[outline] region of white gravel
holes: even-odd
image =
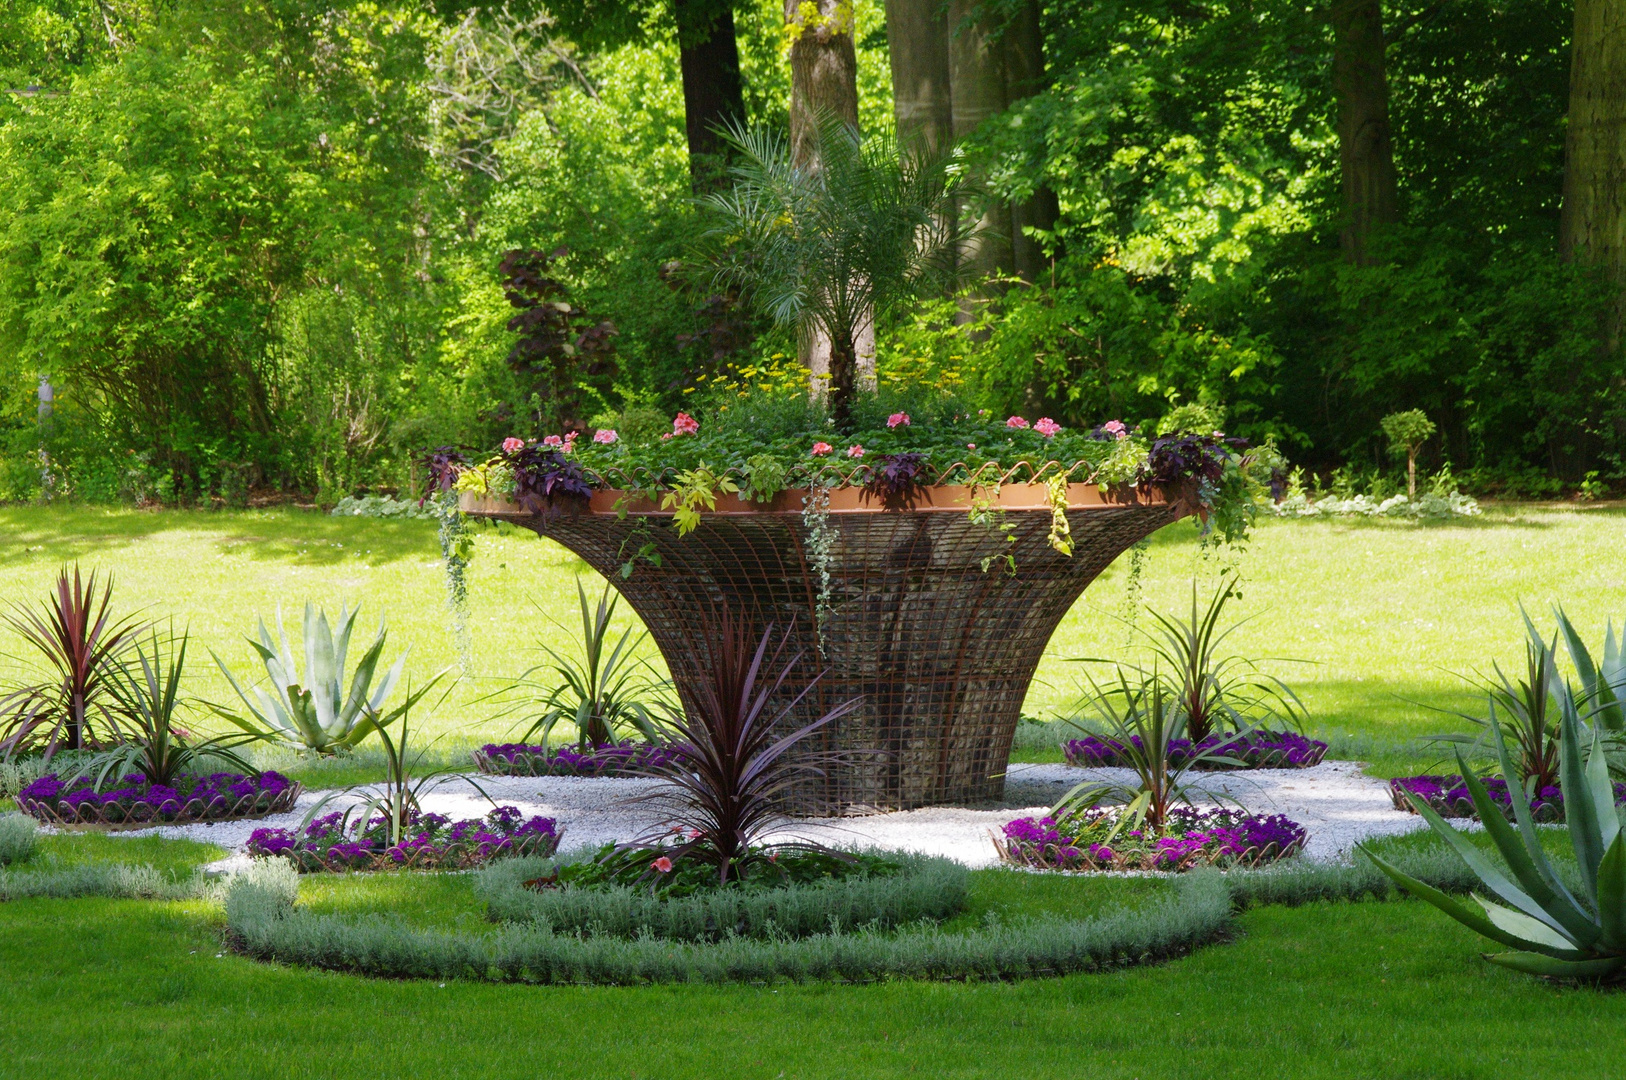
[[[962,807],[939,807],[858,817],[798,820],[786,832],[843,847],[900,849],[947,856],[973,867],[989,866],[997,859],[988,833],[1015,818],[1040,813],[1081,780],[1129,782],[1131,773],[1116,769],[1081,769],[1059,764],[1019,764],[1010,766],[1005,797],[1001,802]],[[1420,818],[1393,809],[1386,782],[1361,775],[1359,763],[1339,761],[1301,770],[1258,770],[1198,775],[1193,785],[1219,804],[1243,806],[1252,813],[1282,813],[1305,826],[1309,836],[1305,856],[1316,859],[1337,859],[1363,838],[1411,831],[1424,826]],[[628,801],[658,789],[659,782],[629,779],[478,777],[477,781],[497,803],[515,805],[527,815],[540,814],[560,821],[565,849],[631,839],[660,826],[662,818],[658,807]],[[323,793],[306,791],[293,812],[253,821],[162,827],[113,833],[118,836],[152,835],[203,840],[235,852],[218,866],[242,862],[244,845],[253,829],[269,826],[293,827]],[[468,781],[454,778],[423,798],[426,810],[463,818],[482,815],[490,806]]]

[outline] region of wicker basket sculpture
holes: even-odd
[[[1100,489],[1094,485],[1070,484],[1067,513],[1075,554],[1064,556],[1049,545],[1053,510],[1044,484],[1010,484],[994,489],[997,521],[971,520],[973,489],[946,485],[922,488],[906,508],[884,508],[853,487],[830,489],[827,516],[803,515],[805,491],[788,490],[766,505],[724,495],[690,535],[679,537],[657,504],[610,490],[534,515],[511,503],[464,494],[462,508],[472,516],[506,520],[561,543],[615,583],[649,629],[687,703],[686,679],[708,663],[702,613],[726,608],[760,626],[794,624],[804,656],[799,678],[826,672],[803,705],[804,723],[852,697],[862,697],[862,707],[820,732],[818,749],[852,751],[853,766],[829,771],[796,801],[803,812],[909,808],[997,799],[1024,697],[1049,638],[1084,588],[1130,545],[1197,509],[1186,490]],[[628,578],[618,572],[641,547],[653,543],[660,566],[639,560]]]

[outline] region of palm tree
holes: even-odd
[[[727,135],[736,152],[733,188],[706,196],[701,204],[718,222],[710,235],[722,249],[715,261],[717,284],[736,288],[780,324],[824,333],[831,342],[829,406],[837,427],[847,430],[855,387],[857,332],[872,313],[877,318],[915,297],[941,292],[955,277],[955,250],[967,237],[954,212],[955,202],[965,194],[962,175],[950,155],[919,148],[901,148],[891,136],[861,137],[839,118],[824,116],[819,122],[819,151],[811,168],[796,164],[789,142],[775,131],[734,127]]]

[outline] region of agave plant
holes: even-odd
[[[1590,749],[1583,760],[1581,723],[1562,723],[1559,732],[1559,775],[1566,808],[1566,826],[1579,868],[1579,895],[1568,886],[1546,856],[1526,799],[1511,800],[1517,827],[1507,822],[1457,749],[1459,767],[1481,821],[1512,875],[1508,875],[1415,795],[1409,796],[1416,811],[1458,853],[1500,904],[1475,893],[1473,907],[1407,875],[1363,845],[1362,852],[1397,884],[1482,935],[1513,950],[1484,955],[1493,963],[1536,975],[1581,979],[1618,978],[1626,968],[1626,839],[1607,766],[1602,735],[1596,727],[1590,731]],[[1518,790],[1515,770],[1494,713],[1489,721],[1502,775],[1512,792]]]
[[[1589,719],[1604,731],[1613,734],[1626,734],[1626,648],[1626,640],[1618,640],[1614,634],[1612,620],[1608,623],[1601,657],[1596,661],[1562,608],[1554,608],[1559,630],[1563,637],[1580,681],[1580,697]]]
[[[647,667],[634,656],[646,635],[627,629],[610,645],[611,625],[619,597],[607,582],[595,607],[591,607],[579,578],[577,584],[581,625],[580,656],[567,656],[541,642],[553,663],[538,665],[522,673],[516,685],[521,688],[540,688],[539,673],[550,673],[556,680],[540,701],[540,713],[520,737],[520,742],[545,741],[560,721],[570,721],[576,726],[578,747],[582,750],[614,743],[630,728],[654,742],[659,733],[644,698],[660,689],[647,675]]]
[[[116,620],[110,612],[111,578],[106,581],[98,598],[96,572],[83,579],[76,564],[71,579],[66,568],[60,570],[54,594],[40,611],[15,603],[4,621],[39,655],[45,672],[41,679],[12,688],[0,701],[0,756],[10,757],[20,750],[42,745],[48,758],[62,747],[76,750],[112,739],[119,706],[110,690],[111,677],[143,626],[132,615]]]
[[[1155,673],[1137,684],[1120,668],[1117,673],[1117,685],[1104,689],[1092,680],[1086,708],[1107,722],[1107,738],[1119,748],[1119,758],[1137,777],[1133,786],[1087,781],[1073,787],[1052,809],[1052,816],[1095,805],[1108,798],[1121,798],[1127,803],[1120,824],[1162,832],[1176,804],[1192,805],[1184,779],[1188,771],[1202,764],[1238,767],[1244,763],[1213,748],[1203,748],[1194,742],[1189,753],[1177,757],[1172,751],[1172,742],[1182,735],[1185,717],[1171,688]],[[1076,728],[1088,729],[1069,719]]]
[[[262,659],[270,686],[245,688],[218,655],[211,654],[247,709],[252,720],[216,704],[210,708],[248,733],[284,741],[325,755],[353,747],[374,730],[402,714],[403,705],[387,713],[382,708],[397,684],[406,658],[406,652],[374,684],[387,636],[382,621],[374,641],[357,664],[346,691],[345,670],[350,638],[358,610],[341,609],[338,632],[334,633],[325,614],[307,602],[303,617],[304,679],[283,628],[280,608],[277,617],[278,639],[274,641],[263,620],[259,624],[259,640],[248,641]]]
[[[772,624],[757,638],[725,609],[707,632],[711,663],[694,688],[694,708],[685,714],[672,710],[665,721],[674,737],[669,758],[640,767],[642,774],[670,781],[675,790],[642,797],[667,809],[669,830],[645,837],[637,846],[661,846],[679,836],[672,860],[692,859],[714,867],[722,884],[736,877],[749,859],[765,857],[764,838],[784,821],[783,798],[796,783],[825,774],[821,764],[833,764],[838,755],[799,753],[794,759],[789,753],[812,734],[858,707],[860,698],[841,703],[808,724],[788,730],[786,723],[822,677],[822,671],[792,696],[784,687],[803,655],[787,655],[793,628],[787,628],[776,640]],[[819,848],[805,843],[773,845],[790,848]]]
[[[235,752],[237,747],[260,737],[242,733],[198,740],[180,731],[176,723],[188,641],[188,635],[161,637],[155,628],[148,639],[134,641],[132,658],[112,671],[107,690],[117,704],[113,746],[87,759],[66,781],[70,784],[80,776],[91,775],[98,790],[108,778],[140,772],[153,784],[171,786],[182,773],[197,770],[197,762],[206,757],[219,759],[249,775],[258,776],[259,772]]]
[[[1260,672],[1250,660],[1221,653],[1225,641],[1248,620],[1221,626],[1221,620],[1227,601],[1239,595],[1234,574],[1226,574],[1205,607],[1200,603],[1197,581],[1193,579],[1189,620],[1148,609],[1156,624],[1155,631],[1142,631],[1160,668],[1174,673],[1170,692],[1186,737],[1198,743],[1225,728],[1238,732],[1260,729],[1302,728],[1303,705],[1294,693],[1281,679]],[[1087,658],[1082,662],[1101,662]]]

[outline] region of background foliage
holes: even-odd
[[[507,250],[563,251],[548,268],[586,325],[613,324],[614,363],[581,384],[582,420],[675,410],[704,374],[793,354],[790,340],[697,273],[677,44],[662,5],[631,5],[612,33],[569,35],[594,5],[476,9],[371,0],[179,0],[169,5],[0,0],[0,125],[0,500],[69,493],[94,501],[246,501],[251,491],[311,494],[326,502],[366,489],[408,489],[414,450],[539,433],[548,410],[533,380],[508,364],[515,336],[498,266]],[[1440,426],[1421,464],[1509,494],[1564,494],[1588,474],[1623,475],[1622,365],[1597,329],[1608,290],[1556,254],[1572,8],[1555,0],[1449,0],[1384,6],[1401,223],[1379,239],[1375,266],[1352,267],[1339,258],[1338,171],[1326,12],[1283,0],[1106,0],[1045,8],[1048,88],[982,125],[964,151],[990,192],[1018,198],[1047,183],[1061,206],[1047,279],[911,309],[880,330],[881,376],[893,384],[945,380],[981,397],[989,407],[1089,426],[1111,418],[1153,423],[1179,404],[1208,403],[1240,434],[1277,436],[1294,460],[1347,475],[1395,473],[1376,421],[1392,411],[1422,407]],[[790,87],[779,3],[740,0],[735,10],[747,109],[754,123],[783,127]],[[861,126],[879,134],[893,123],[882,4],[856,4]],[[33,392],[43,374],[57,391],[51,423],[40,424]]]

